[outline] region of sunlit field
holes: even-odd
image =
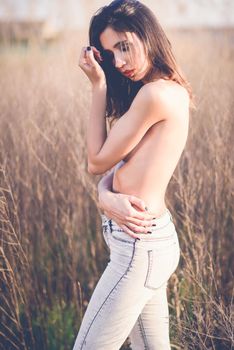
[[[108,249],[102,236],[100,212],[97,206],[96,184],[101,177],[88,174],[87,169],[85,132],[90,102],[91,91],[88,80],[77,65],[80,49],[86,42],[79,33],[73,33],[50,46],[26,46],[19,45],[0,47],[0,219],[0,349],[71,350],[79,328],[80,323],[95,285],[108,261]],[[233,296],[233,188],[234,82],[234,30],[211,30],[187,31],[169,30],[168,34],[178,60],[194,90],[196,109],[191,113],[189,138],[185,149],[167,190],[167,204],[173,215],[181,246],[181,257],[179,266],[169,281],[168,294],[169,299],[172,349],[198,350],[231,349],[233,344],[232,300]],[[121,349],[130,349],[128,338]]]

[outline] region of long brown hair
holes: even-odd
[[[117,32],[134,32],[142,42],[152,67],[147,75],[147,80],[156,73],[159,78],[161,77],[172,80],[185,87],[189,94],[191,101],[193,96],[190,86],[177,65],[175,58],[172,52],[171,44],[153,12],[146,6],[139,1],[131,0],[113,0],[110,4],[99,9],[91,19],[89,30],[89,37],[90,45],[96,47],[101,53],[103,60],[100,64],[104,71],[106,77],[107,87],[107,96],[106,117],[121,117],[129,108],[134,98],[139,90],[143,85],[142,81],[135,82],[122,75],[114,66],[111,58],[103,49],[100,40],[101,33],[108,27],[110,27]]]

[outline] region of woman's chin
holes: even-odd
[[[134,75],[128,78],[131,80],[136,82],[141,80],[136,73],[135,75]]]
[[[145,73],[141,73],[139,72],[135,74],[131,77],[130,78],[131,80],[136,82],[141,81],[143,81],[146,75]]]

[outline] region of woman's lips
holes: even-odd
[[[135,69],[123,72],[123,74],[129,77],[132,76],[135,70],[133,70]]]

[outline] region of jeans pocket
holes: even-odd
[[[144,286],[151,289],[157,289],[166,282],[167,282],[170,277],[175,270],[178,264],[179,258],[179,247],[177,242],[173,241],[167,246],[160,250],[159,248],[154,249],[154,248],[147,251],[148,261],[147,273]]]

